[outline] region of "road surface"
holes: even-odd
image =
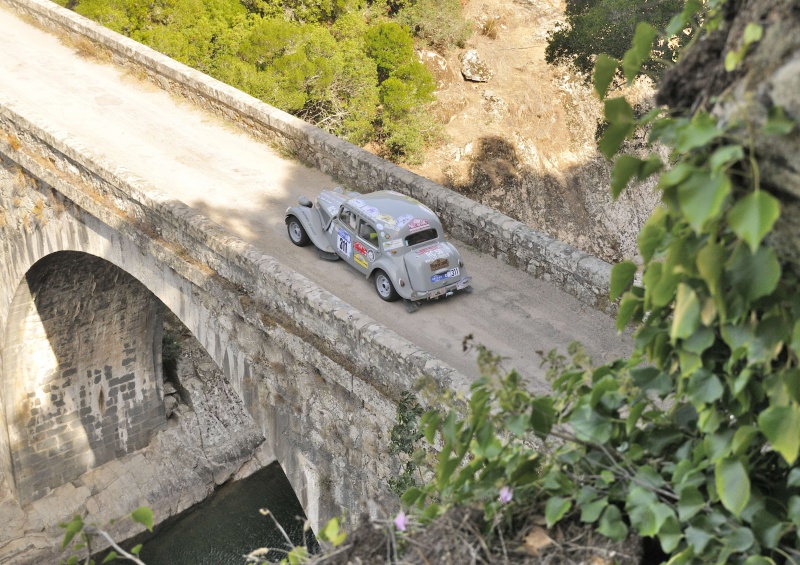
[[[475,292],[425,304],[414,314],[407,313],[402,302],[384,303],[367,280],[343,262],[320,261],[313,247],[297,248],[289,242],[284,223],[284,210],[303,194],[313,199],[320,190],[336,186],[333,180],[319,171],[281,157],[267,145],[184,100],[175,97],[109,63],[85,58],[50,34],[26,22],[0,4],[0,92],[28,115],[38,117],[47,127],[69,133],[74,139],[146,180],[163,193],[180,200],[447,363],[471,379],[478,376],[475,350],[464,352],[461,344],[466,334],[507,358],[503,366],[517,369],[538,391],[547,390],[538,352],[557,348],[564,352],[571,341],[581,341],[597,364],[623,356],[631,350],[631,338],[617,335],[612,318],[585,305],[546,282],[538,280],[464,244],[455,241],[473,278]]]

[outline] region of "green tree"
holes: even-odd
[[[549,34],[545,55],[546,63],[568,65],[588,78],[593,70],[596,54],[603,53],[615,58],[621,58],[631,45],[637,22],[647,22],[659,29],[665,28],[673,16],[681,11],[684,0],[566,0],[566,22]],[[660,40],[653,45],[655,56],[644,65],[643,70],[657,72],[664,68],[663,60],[670,61],[674,60],[676,52],[685,41],[686,37],[682,32],[671,37]]]
[[[378,75],[381,82],[387,78],[398,68],[409,63],[414,60],[414,45],[413,38],[406,28],[395,22],[381,22],[367,29],[365,37],[365,49],[368,56],[374,60],[377,66]]]
[[[418,0],[417,2],[405,6],[397,13],[396,18],[399,23],[407,26],[418,37],[437,50],[444,51],[453,47],[463,47],[464,43],[470,36],[472,32],[472,24],[464,20],[460,2],[456,0]]]

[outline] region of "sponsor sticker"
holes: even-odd
[[[379,211],[376,207],[366,206],[362,208],[362,212],[366,215],[372,217],[376,217],[376,215],[379,219],[381,217],[379,215],[378,217]]]
[[[427,220],[418,218],[414,218],[407,223],[407,226],[410,233],[415,233],[429,228],[430,226]]]
[[[427,264],[439,259],[444,259],[446,260],[449,254],[445,248],[441,244],[437,243],[418,250],[415,252],[417,256],[423,259]]]
[[[375,256],[374,251],[370,250],[367,253],[367,258],[369,262],[371,262],[375,260]]]
[[[454,268],[444,273],[439,275],[435,275],[431,276],[431,282],[434,283],[450,278],[454,277],[459,275],[459,268]]]
[[[383,250],[387,251],[403,247],[403,241],[400,239],[393,239],[395,240],[390,240],[383,243]]]
[[[380,214],[375,216],[377,220],[379,220],[390,226],[395,225],[396,221],[394,217],[386,214]],[[377,215],[377,211],[376,209],[376,213]]]
[[[338,229],[337,247],[342,253],[348,257],[351,255],[352,250],[351,237],[349,233],[342,229]]]
[[[359,265],[367,269],[368,265],[368,264],[366,260],[362,254],[356,253],[354,256],[354,261]]]
[[[355,251],[361,253],[361,254],[365,254],[367,253],[367,249],[366,248],[362,243],[358,241],[354,243],[354,247]]]
[[[405,226],[409,222],[415,218],[411,215],[409,214],[405,214],[397,218],[396,222],[396,226],[399,230],[400,229]]]

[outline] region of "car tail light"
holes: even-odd
[[[459,259],[459,260],[458,264],[460,268],[463,268],[464,266],[463,260]]]

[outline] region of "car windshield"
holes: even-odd
[[[410,235],[405,238],[405,242],[407,246],[412,246],[429,241],[437,239],[437,232],[434,228],[430,228]]]

